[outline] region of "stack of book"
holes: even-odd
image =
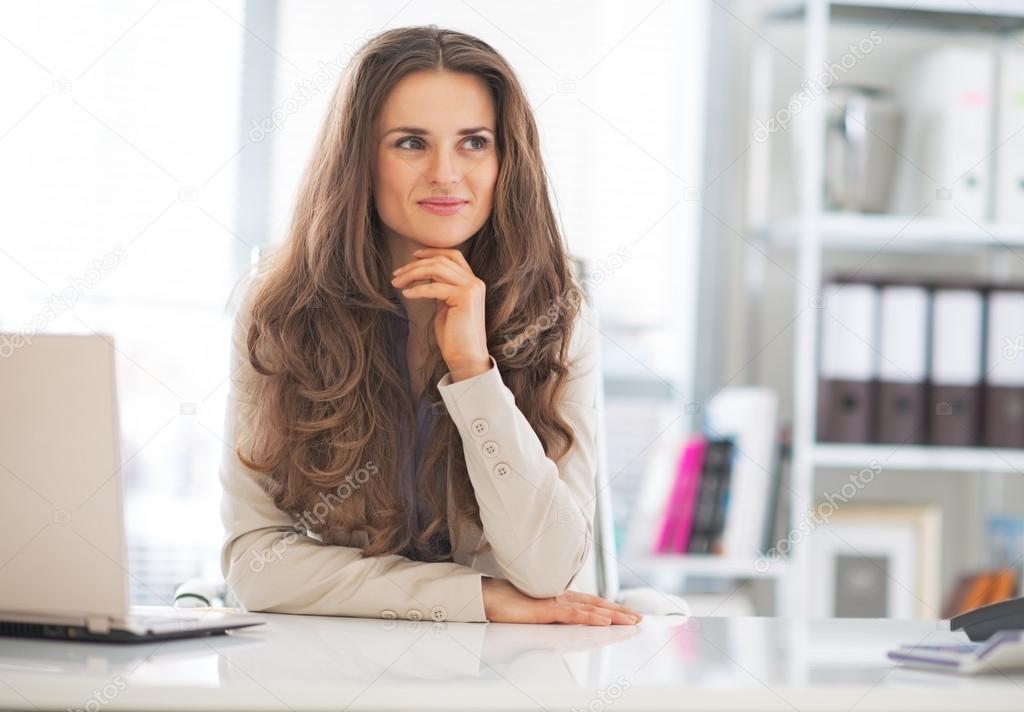
[[[656,553],[722,553],[722,537],[724,530],[734,446],[731,439],[710,440],[700,434],[689,440],[681,453],[672,490],[660,530]]]
[[[652,453],[638,501],[632,506],[626,548],[631,556],[672,555],[721,555],[737,562],[754,560],[771,549],[771,542],[786,534],[788,512],[783,511],[788,498],[779,495],[788,491],[788,458],[777,428],[777,397],[771,389],[753,386],[724,388],[708,401],[700,429],[677,438],[664,438]]]

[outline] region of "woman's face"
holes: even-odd
[[[486,84],[477,75],[427,70],[407,74],[393,89],[383,105],[377,126],[378,144],[373,184],[376,209],[385,226],[397,235],[427,247],[450,248],[458,246],[482,227],[490,214],[498,169],[498,159],[495,143],[495,108]],[[451,206],[427,207],[422,202],[433,198],[455,199],[464,202]]]

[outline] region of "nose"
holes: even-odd
[[[451,152],[445,149],[441,149],[435,152],[430,168],[429,178],[432,184],[453,184],[459,181],[458,169],[456,161]]]

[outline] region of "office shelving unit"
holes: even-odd
[[[826,117],[827,97],[818,97],[803,109],[798,171],[794,180],[797,198],[795,213],[781,218],[770,211],[769,182],[772,177],[772,140],[752,144],[749,157],[748,232],[757,238],[765,251],[748,250],[746,281],[751,306],[770,296],[762,292],[765,253],[770,248],[789,248],[795,253],[797,281],[794,307],[793,428],[790,513],[807,512],[815,503],[815,480],[818,469],[863,468],[873,461],[883,462],[886,475],[900,471],[935,471],[1002,474],[1024,472],[1024,450],[820,443],[816,441],[818,310],[806,308],[821,287],[823,254],[831,250],[923,254],[978,251],[1005,252],[1024,245],[1024,225],[946,221],[908,215],[836,213],[827,211],[824,200]],[[801,25],[802,79],[812,81],[829,58],[830,32],[844,23],[876,24],[899,23],[899,27],[936,29],[939,42],[956,38],[958,32],[990,33],[994,47],[1004,33],[1024,29],[1024,3],[1007,0],[920,0],[911,3],[892,0],[861,0],[838,2],[823,0],[789,0],[772,4],[760,18],[751,58],[751,128],[756,117],[768,118],[779,108],[773,95],[774,49],[768,37],[779,24]],[[777,614],[800,616],[806,609],[809,586],[808,547],[797,544],[792,549],[786,567],[780,570],[786,594]],[[998,493],[988,492],[988,501],[998,501]],[[997,478],[985,478],[996,487]]]
[[[754,579],[770,579],[782,576],[787,569],[786,562],[777,562],[763,571],[756,560],[725,556],[694,554],[653,554],[649,556],[630,560],[629,565],[634,568],[658,574],[663,573],[686,577],[700,577]]]
[[[751,306],[771,297],[762,288],[764,250],[789,249],[797,261],[797,275],[804,286],[796,294],[793,378],[793,443],[789,503],[790,512],[805,512],[814,505],[816,474],[821,469],[860,469],[875,461],[882,463],[887,475],[902,472],[986,473],[986,501],[999,502],[1000,475],[1024,472],[1024,450],[816,443],[818,310],[801,310],[821,284],[823,254],[834,252],[885,253],[918,255],[986,253],[998,270],[1009,251],[1024,251],[1024,226],[985,221],[961,222],[899,214],[834,213],[825,208],[822,188],[825,168],[825,101],[819,99],[804,109],[806,122],[801,129],[797,209],[781,215],[771,214],[768,186],[772,168],[772,142],[752,143],[748,157],[749,173],[747,231],[761,245],[759,250],[748,249],[746,282]],[[755,117],[766,118],[781,106],[772,92],[778,62],[769,37],[779,25],[799,26],[804,80],[811,79],[827,58],[831,32],[838,28],[898,25],[895,35],[902,29],[938,31],[936,42],[955,41],[959,32],[979,34],[996,41],[1001,34],[1024,29],[1024,4],[1010,0],[854,0],[833,3],[826,0],[781,0],[768,5],[756,19],[751,60],[751,128]],[[689,580],[767,580],[775,586],[776,615],[802,617],[807,609],[808,573],[805,546],[793,548],[789,561],[775,561],[766,569],[754,558],[686,554],[631,556],[623,566],[667,590]]]
[[[931,218],[896,215],[822,213],[818,222],[821,244],[824,249],[873,250],[883,248],[887,250],[926,253],[936,249],[949,250],[972,250],[980,248],[1024,248],[1024,231],[1020,226],[986,222],[972,223],[957,223]],[[802,224],[799,218],[788,218],[760,227],[760,237],[773,245],[795,247],[799,244]]]

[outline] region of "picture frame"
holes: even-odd
[[[941,593],[939,580],[941,523],[941,510],[929,505],[857,505],[843,507],[833,512],[826,523],[815,529],[811,536],[811,613],[812,617],[919,618],[936,618],[941,608]]]

